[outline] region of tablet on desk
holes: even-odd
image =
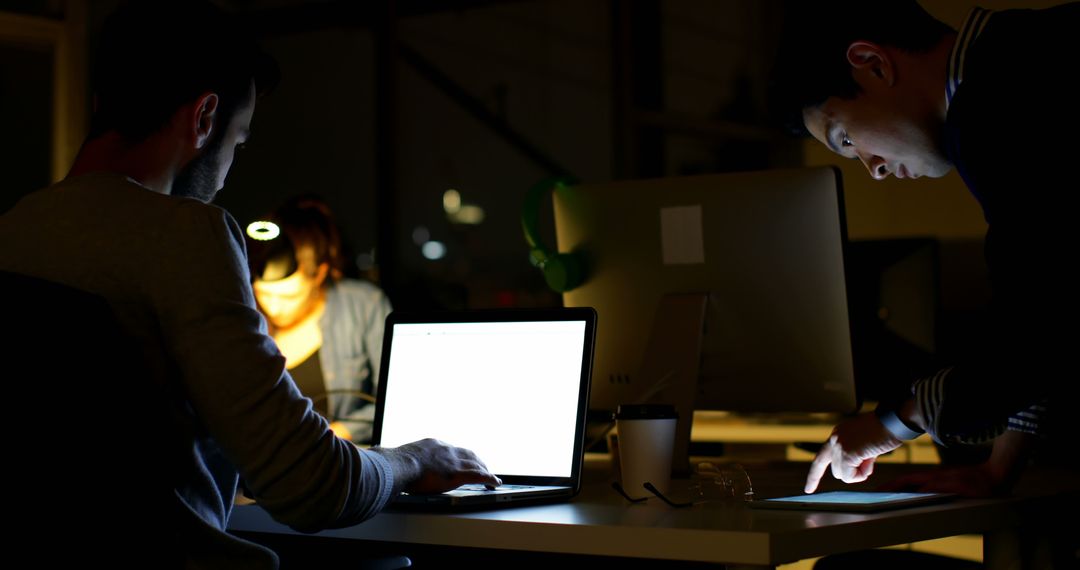
[[[930,504],[951,500],[955,495],[947,493],[881,492],[853,491],[834,491],[813,494],[755,500],[749,503],[751,507],[769,509],[861,512],[870,512]]]

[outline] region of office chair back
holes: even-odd
[[[155,426],[167,423],[153,388],[149,385],[138,344],[123,331],[108,303],[103,298],[53,282],[0,271],[0,292],[3,296],[5,333],[1,336],[5,383],[2,420],[8,496],[5,518],[18,529],[10,544],[36,563],[86,564],[98,560],[112,567],[134,565],[146,550],[163,552],[176,540],[172,511],[175,507],[166,448]],[[42,534],[56,540],[40,541]]]

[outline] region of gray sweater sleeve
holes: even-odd
[[[177,210],[179,215],[191,218],[179,226],[192,228],[186,235],[172,236],[168,247],[179,265],[162,280],[158,310],[171,354],[181,376],[184,395],[199,421],[245,480],[256,501],[277,520],[303,532],[355,524],[379,512],[389,500],[394,481],[388,461],[334,436],[323,418],[312,409],[310,401],[303,397],[284,368],[285,360],[267,333],[262,317],[257,311],[250,286],[241,230],[229,214],[220,209],[193,204]]]

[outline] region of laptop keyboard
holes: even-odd
[[[500,493],[515,492],[534,489],[537,487],[530,485],[503,485],[493,489],[488,488],[482,484],[465,484],[449,493],[460,496],[471,495],[479,495]]]

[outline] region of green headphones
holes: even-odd
[[[526,194],[522,210],[522,226],[525,238],[530,248],[530,262],[542,270],[547,285],[554,291],[561,293],[577,288],[584,280],[584,272],[585,266],[579,254],[553,252],[543,245],[537,228],[541,199],[547,192],[552,190],[567,198],[567,202],[575,202],[570,186],[571,182],[568,178],[554,178],[544,180],[532,187]]]

